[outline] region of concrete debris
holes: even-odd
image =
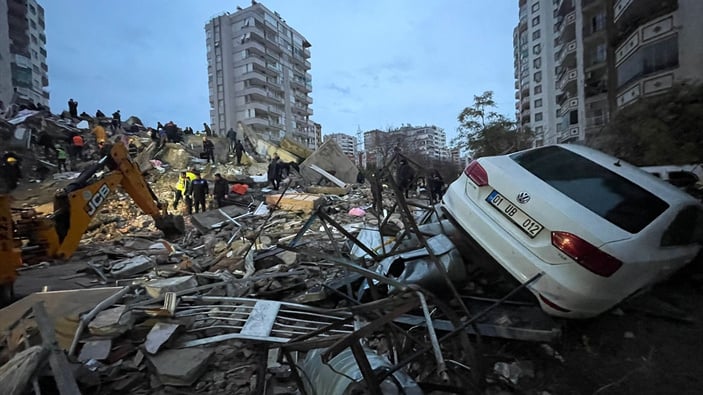
[[[175,323],[169,323],[157,322],[152,328],[146,338],[145,347],[146,352],[150,354],[156,354],[163,345],[169,341],[176,332],[183,327],[179,324]]]
[[[134,317],[130,310],[129,312],[126,305],[122,305],[102,311],[87,325],[91,334],[98,336],[106,336],[115,337],[124,333],[132,327]]]
[[[78,358],[79,362],[86,362],[92,359],[92,360],[103,361],[107,359],[109,355],[112,348],[112,340],[108,339],[102,340],[91,340],[84,343],[81,348]]]
[[[164,295],[167,292],[176,292],[196,287],[198,284],[194,276],[181,276],[150,281],[144,284],[144,287],[148,295],[154,298]]]
[[[142,255],[121,260],[111,263],[109,269],[109,275],[116,278],[125,278],[144,272],[153,267],[153,263],[150,257]]]
[[[289,193],[281,195],[279,194],[266,195],[266,204],[277,207],[283,210],[303,213],[308,214],[319,208],[323,201],[322,196],[303,193],[294,193],[288,194]]]
[[[207,368],[207,364],[214,353],[213,349],[191,348],[186,349],[177,349],[165,350],[156,355],[148,356],[148,360],[160,382],[166,385],[181,386],[190,386],[204,373]]]

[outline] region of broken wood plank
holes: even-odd
[[[266,204],[271,205],[276,205],[277,203],[280,208],[287,211],[301,211],[308,214],[312,213],[315,210],[321,205],[323,200],[322,196],[302,193],[294,193],[292,194],[288,193],[281,196],[280,194],[270,195],[266,195]]]
[[[2,388],[4,394],[11,395],[19,395],[24,393],[27,386],[41,362],[43,361],[48,351],[40,346],[33,346],[17,354],[0,368],[0,388]]]

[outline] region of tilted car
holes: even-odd
[[[479,158],[471,162],[460,177],[450,185],[443,198],[442,207],[451,218],[516,279],[524,283],[540,272],[543,276],[528,286],[544,311],[552,315],[574,318],[587,318],[603,313],[634,293],[665,278],[691,261],[698,254],[703,238],[703,206],[691,196],[634,166],[596,150],[583,146],[566,144],[546,146],[506,155]]]

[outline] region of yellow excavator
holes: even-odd
[[[174,216],[168,213],[166,204],[161,202],[146,182],[138,165],[132,162],[125,146],[118,142],[104,150],[107,154],[96,163],[82,172],[76,180],[63,189],[57,191],[54,197],[54,212],[48,215],[40,215],[33,210],[11,208],[11,197],[7,194],[0,194],[0,306],[7,304],[14,298],[13,285],[17,275],[16,269],[23,265],[23,260],[67,259],[75,252],[92,219],[111,193],[119,187],[131,197],[144,213],[150,215],[155,221],[155,225],[168,237],[183,234],[185,229],[183,217],[179,215]],[[107,167],[109,171],[101,176],[96,176]]]

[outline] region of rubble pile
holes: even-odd
[[[9,393],[22,393],[25,388],[58,388],[60,393],[199,393],[206,394],[469,393],[551,393],[543,383],[550,368],[565,362],[555,347],[562,334],[561,324],[544,315],[536,304],[516,298],[530,282],[520,285],[483,267],[463,236],[422,193],[406,201],[388,171],[377,174],[369,184],[356,184],[357,171],[335,146],[326,145],[312,154],[286,140],[279,145],[255,139],[244,129],[250,149],[247,166],[236,166],[226,159],[210,165],[198,158],[197,142],[168,143],[159,148],[145,136],[138,160],[159,200],[170,202],[179,171],[196,166],[207,179],[219,172],[230,182],[248,185],[245,195],[230,194],[229,205],[188,216],[184,236],[166,240],[149,216],[143,214],[126,193],[117,191],[98,211],[78,250],[67,262],[79,262],[82,268],[66,278],[76,289],[35,293],[0,311],[0,388],[10,388]],[[278,192],[267,188],[266,165],[256,160],[274,153],[301,163],[301,172],[291,171]],[[54,125],[62,133],[72,133],[73,126],[44,118],[38,123]],[[522,348],[530,351],[510,353],[504,350]]]

